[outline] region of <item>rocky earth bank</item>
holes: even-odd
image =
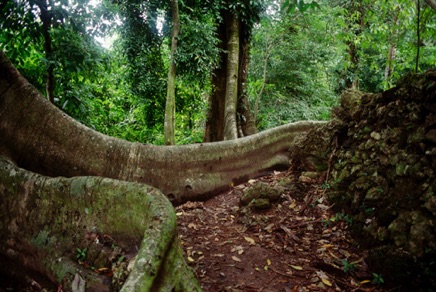
[[[333,111],[334,119],[322,129],[305,137],[300,146],[290,149],[294,160],[305,171],[324,171],[327,178],[325,185],[327,196],[337,212],[351,215],[353,222],[352,228],[354,236],[360,247],[368,250],[367,263],[374,272],[381,275],[388,286],[405,291],[413,287],[425,291],[436,287],[436,185],[435,181],[436,161],[436,71],[428,71],[424,74],[406,76],[398,82],[396,87],[379,94],[366,94],[356,91],[345,92],[341,98],[341,105]]]

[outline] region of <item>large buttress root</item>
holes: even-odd
[[[0,253],[14,262],[46,276],[56,283],[62,283],[64,291],[70,290],[76,274],[86,282],[86,289],[109,290],[110,279],[100,276],[77,264],[76,259],[77,248],[83,249],[83,238],[86,233],[91,231],[110,236],[119,245],[127,249],[137,246],[139,250],[132,270],[124,285],[124,291],[166,291],[174,289],[176,291],[200,291],[198,283],[189,267],[185,263],[176,228],[176,217],[173,207],[160,191],[147,185],[97,177],[51,178],[35,174],[19,168],[0,156],[0,203],[2,210],[0,217]]]

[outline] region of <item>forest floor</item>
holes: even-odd
[[[287,292],[306,291],[384,291],[374,282],[374,275],[370,273],[363,259],[365,254],[357,248],[350,235],[352,221],[342,213],[333,213],[324,195],[321,178],[315,180],[289,172],[274,172],[268,175],[234,187],[230,190],[204,202],[189,202],[176,208],[180,235],[187,260],[195,272],[204,291],[283,291]],[[265,210],[251,210],[241,206],[240,197],[245,189],[259,181],[274,186],[292,183],[299,187],[285,188],[280,200]]]

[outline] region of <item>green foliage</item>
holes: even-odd
[[[306,2],[303,0],[284,0],[282,4],[282,10],[285,11],[290,14],[294,13],[297,8],[301,13],[305,13],[307,10],[312,9],[320,8],[319,4],[317,2],[313,1]]]
[[[384,284],[384,280],[381,274],[373,273],[373,276],[372,283],[379,286]]]
[[[176,56],[177,69],[178,75],[183,75],[184,78],[190,78],[193,83],[200,82],[200,84],[208,84],[210,73],[218,64],[220,51],[217,45],[218,41],[214,24],[213,19],[210,14],[188,13],[192,11],[188,7],[182,6],[180,10],[189,12],[181,15],[181,28]]]
[[[327,24],[323,19],[325,12],[317,10],[312,13],[310,23],[306,20],[306,16],[300,15],[293,17],[282,15],[277,20],[274,15],[265,15],[260,24],[254,32],[251,54],[249,93],[252,109],[256,109],[256,99],[259,99],[259,104],[257,124],[260,130],[299,120],[318,119],[328,119],[331,107],[336,104],[337,98],[332,89],[330,76],[338,56],[333,47],[327,45],[331,40],[331,36],[325,34],[325,28]]]
[[[312,119],[330,119],[330,108],[338,103],[338,94],[352,85],[364,91],[377,92],[391,87],[399,77],[414,69],[417,50],[417,8],[414,1],[360,1],[338,0],[331,1],[287,0],[280,2],[268,0],[221,1],[179,0],[182,23],[176,59],[177,66],[176,111],[176,137],[179,144],[202,142],[209,93],[211,92],[210,77],[218,65],[221,52],[217,35],[217,27],[222,21],[223,11],[235,13],[242,21],[242,35],[251,41],[251,59],[247,91],[251,108],[257,118],[257,127],[262,130],[293,121]],[[39,9],[32,1],[6,0],[0,6],[0,49],[4,51],[23,75],[43,93],[45,93],[47,68],[53,68],[55,77],[55,104],[74,118],[100,132],[132,141],[146,143],[163,144],[163,124],[167,74],[169,63],[169,1],[147,0],[103,1],[99,4],[86,0],[54,0],[48,2],[53,19],[50,31],[53,53],[49,55],[45,54]],[[420,11],[420,72],[436,65],[436,15],[424,2]],[[104,49],[94,39],[110,36],[116,39],[110,50]],[[390,48],[396,49],[392,61],[387,60]],[[373,208],[367,208],[370,214]]]
[[[81,249],[77,248],[77,253],[76,257],[78,260],[79,261],[84,262],[86,258],[87,248]]]
[[[342,268],[345,273],[348,273],[354,271],[357,267],[355,262],[353,262],[349,263],[346,259],[342,259],[344,260],[341,260],[341,262],[343,266]]]
[[[333,28],[342,44],[338,48],[342,53],[342,59],[337,64],[336,70],[337,84],[336,91],[340,92],[347,87],[347,81],[354,81],[361,90],[369,92],[380,92],[393,86],[399,78],[414,69],[417,50],[417,35],[416,31],[417,19],[417,12],[415,1],[396,0],[387,2],[383,1],[347,1],[341,0],[332,2],[331,13]],[[420,73],[436,65],[435,52],[436,48],[435,37],[435,30],[436,18],[435,14],[429,7],[424,5],[420,12],[421,16]],[[351,47],[355,48],[356,58],[352,60],[349,53]],[[394,49],[393,60],[389,62],[389,50]]]

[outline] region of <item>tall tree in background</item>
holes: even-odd
[[[46,90],[47,98],[54,104],[54,90],[55,86],[54,67],[52,63],[53,58],[52,39],[50,32],[52,27],[53,15],[53,1],[39,0],[31,0],[29,2],[31,6],[36,5],[39,9],[39,17],[42,23],[41,27],[42,33],[44,40],[44,46],[45,56],[47,61],[46,76]]]
[[[165,113],[164,136],[165,144],[170,145],[175,145],[175,109],[176,103],[175,99],[176,66],[175,56],[177,47],[178,40],[177,39],[179,34],[180,28],[180,21],[178,4],[178,0],[171,0],[172,24],[171,48],[170,63],[168,72],[167,85],[167,92]]]
[[[253,25],[259,20],[260,13],[263,8],[263,1],[232,1],[228,0],[222,2],[219,13],[220,16],[217,28],[219,41],[219,47],[221,52],[219,65],[214,71],[212,75],[212,92],[210,98],[209,110],[206,122],[205,141],[209,142],[234,139],[238,137],[246,136],[255,133],[256,130],[247,99],[246,90],[246,82],[248,73],[249,57],[249,47]]]

